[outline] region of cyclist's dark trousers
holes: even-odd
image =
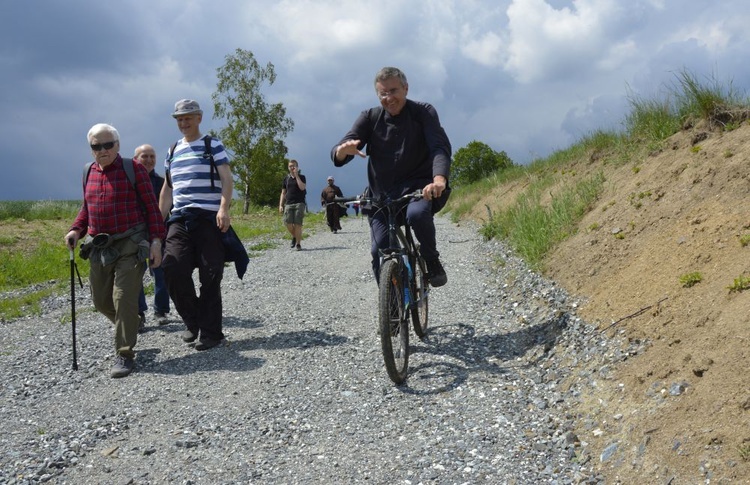
[[[221,233],[212,219],[196,219],[189,222],[189,231],[183,222],[174,222],[169,225],[164,258],[162,264],[168,291],[177,311],[190,331],[196,334],[200,331],[200,337],[220,340],[224,338],[222,331],[222,308],[221,287],[224,265],[224,247],[222,243]],[[200,296],[197,296],[192,274],[195,267],[199,269]]]
[[[410,201],[406,210],[406,220],[411,226],[420,245],[422,257],[426,260],[438,259],[439,255],[436,246],[436,234],[432,211],[432,202],[424,199]],[[379,278],[380,256],[379,250],[387,248],[389,244],[388,237],[387,216],[384,211],[376,211],[375,215],[370,213],[369,219],[371,230],[371,244],[372,266],[377,282]]]

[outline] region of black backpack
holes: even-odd
[[[210,163],[210,170],[211,190],[215,191],[215,174],[217,170],[212,151],[211,146],[212,137],[209,135],[205,135],[204,138],[205,147],[203,157],[209,159]],[[165,176],[165,179],[171,189],[172,185],[170,173],[170,168],[176,147],[179,142],[179,140],[170,147],[168,154],[167,165]]]

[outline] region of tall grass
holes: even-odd
[[[732,124],[741,122],[748,117],[748,99],[734,87],[731,80],[725,83],[720,82],[713,73],[702,82],[690,70],[684,69],[675,74],[675,80],[666,87],[666,92],[662,97],[648,98],[634,94],[629,94],[628,99],[631,110],[625,117],[625,125],[627,134],[633,142],[645,142],[651,150],[668,137],[676,133],[684,126],[702,120],[712,127],[716,125],[730,129]]]
[[[706,77],[705,82],[701,82],[694,74],[687,70],[682,70],[676,75],[677,81],[673,88],[676,97],[677,113],[683,119],[690,118],[707,120],[710,124],[715,123],[725,124],[729,120],[727,116],[731,117],[731,112],[738,107],[747,107],[747,101],[741,93],[736,90],[731,79],[725,84],[716,79],[715,73]]]
[[[480,180],[473,183],[460,186],[454,189],[444,210],[449,213],[452,221],[457,222],[465,215],[473,210],[476,205],[480,203],[484,198],[489,197],[496,188],[524,176],[526,172],[523,167],[513,165],[513,166],[495,172],[488,177]]]
[[[46,220],[73,219],[77,213],[81,206],[81,201],[61,201],[43,200],[41,201],[0,201],[0,221],[15,219],[34,220]]]
[[[553,196],[549,205],[541,204],[542,185],[534,185],[517,197],[516,204],[494,215],[490,221],[480,229],[485,238],[501,238],[507,240],[510,244],[527,262],[531,267],[539,268],[544,256],[558,243],[576,231],[576,224],[589,209],[600,193],[604,182],[604,175],[600,172],[565,188]]]

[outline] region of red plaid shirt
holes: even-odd
[[[118,155],[114,162],[103,169],[97,162],[92,164],[84,192],[84,201],[71,229],[79,232],[79,237],[83,237],[87,232],[92,235],[102,233],[115,234],[124,232],[136,225],[146,222],[148,227],[149,240],[165,239],[165,227],[147,170],[141,163],[134,163],[137,194],[128,178],[123,166],[123,159]],[[148,221],[143,211],[142,206],[146,209]],[[142,205],[136,198],[141,197]]]

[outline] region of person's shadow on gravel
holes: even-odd
[[[348,340],[346,337],[319,331],[310,330],[308,331],[300,331],[277,333],[268,337],[254,337],[232,341],[232,346],[241,351],[262,349],[267,350],[280,350],[296,348],[324,347],[345,344]]]
[[[523,356],[531,350],[538,348],[540,353],[527,365],[533,365],[554,346],[558,337],[567,324],[569,315],[561,312],[538,324],[509,333],[475,336],[475,327],[462,323],[431,328],[423,341],[416,340],[411,343],[411,355],[424,354],[438,357],[439,359],[417,357],[420,361],[430,360],[409,368],[409,373],[406,383],[399,388],[402,392],[421,395],[436,394],[452,390],[462,385],[472,373],[500,374],[507,373],[515,366],[502,365]]]
[[[241,372],[246,372],[258,369],[265,363],[265,359],[250,357],[240,354],[237,349],[233,347],[232,342],[228,341],[221,345],[205,352],[192,351],[193,353],[157,362],[157,358],[161,351],[157,348],[148,348],[139,351],[137,359],[137,371],[143,373],[178,375],[187,375],[202,372],[224,371]]]

